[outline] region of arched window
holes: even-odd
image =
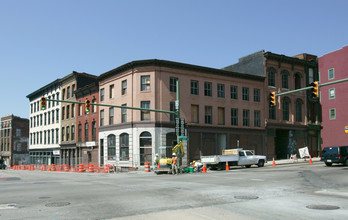
[[[301,99],[297,99],[296,102],[296,122],[302,122],[302,109],[303,101]]]
[[[108,160],[116,160],[116,136],[112,134],[110,135],[108,135],[107,139],[108,155]]]
[[[300,73],[295,73],[295,77],[294,75],[295,81],[295,89],[300,89],[301,87],[301,79],[302,77]]]
[[[289,121],[290,119],[290,99],[287,97],[286,96],[283,100],[282,106],[283,108],[283,120]]]
[[[269,68],[267,72],[268,78],[268,86],[272,86],[275,87],[275,76],[276,70],[273,68]]]
[[[147,132],[143,132],[142,134],[141,132],[139,139],[140,137],[140,165],[144,165],[146,161],[147,163],[148,161],[151,165],[152,163],[152,138],[151,133]]]
[[[129,159],[129,134],[125,133],[122,133],[120,136],[120,161],[128,161]]]
[[[289,72],[287,70],[283,70],[281,73],[282,81],[282,88],[285,89],[289,89],[289,79],[288,81],[289,77]]]

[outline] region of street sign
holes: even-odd
[[[184,118],[180,118],[180,136],[185,136],[185,119]]]
[[[176,117],[175,120],[175,130],[176,136],[180,136],[180,118]]]
[[[179,110],[179,100],[176,100],[175,103],[175,110]]]

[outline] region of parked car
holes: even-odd
[[[348,166],[348,146],[336,146],[332,147],[326,147],[322,150],[321,157],[321,161],[325,162],[326,166],[332,166],[333,163],[341,163],[345,165],[346,166]]]

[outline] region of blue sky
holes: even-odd
[[[344,0],[222,0],[215,1],[199,0],[177,0],[173,1],[157,0],[129,0],[125,1],[111,0],[56,0],[0,0],[0,74],[1,78],[0,95],[0,117],[12,114],[29,119],[29,101],[25,96],[45,85],[74,71],[98,75],[131,61],[145,59],[162,59],[210,67],[219,68],[238,62],[238,58],[263,49],[269,51],[290,56],[302,53],[308,53],[320,56],[348,45],[348,12],[348,1]]]

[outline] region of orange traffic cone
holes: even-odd
[[[273,156],[273,167],[277,166],[276,165],[274,158]]]
[[[203,165],[203,171],[201,172],[206,173],[206,167],[204,162]]]
[[[226,161],[226,170],[230,170],[229,167],[228,161]]]
[[[310,157],[309,164],[312,164],[313,162],[310,154]]]

